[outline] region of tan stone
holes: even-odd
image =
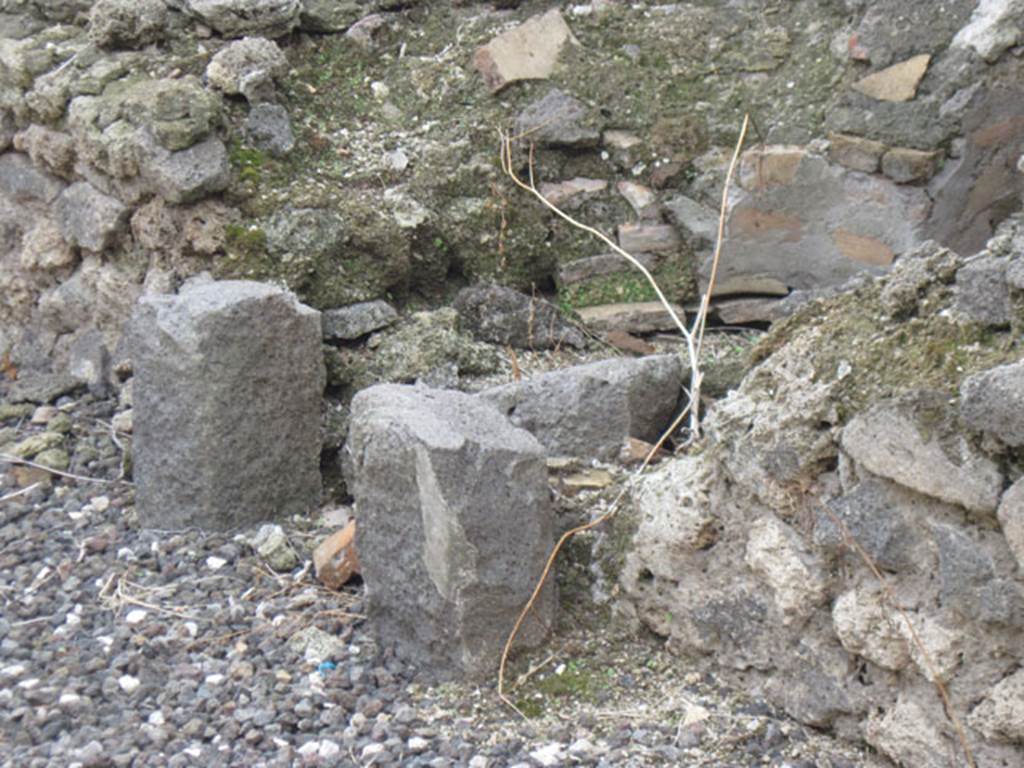
[[[356,522],[353,520],[320,543],[314,551],[313,558],[316,575],[329,589],[339,589],[361,570],[355,543]]]
[[[620,247],[630,253],[648,252],[653,253],[677,250],[680,246],[681,242],[678,232],[671,225],[663,224],[638,224],[623,224],[618,227],[618,238]]]
[[[554,9],[542,15],[532,17],[522,24],[494,38],[484,46],[478,48],[473,57],[473,67],[478,70],[492,92],[497,92],[510,83],[518,80],[547,79],[552,73],[565,44],[576,41],[558,9]]]
[[[609,184],[604,180],[579,177],[559,182],[546,182],[540,184],[539,191],[552,205],[561,205],[567,201],[579,195],[595,194],[606,189]]]
[[[775,145],[756,148],[746,151],[742,158],[740,168],[740,183],[745,189],[758,190],[790,184],[794,179],[807,152],[802,147],[785,145]]]
[[[654,346],[635,336],[624,331],[618,330],[613,330],[608,332],[604,336],[604,341],[621,351],[641,356],[655,354],[657,350]]]
[[[619,181],[616,186],[618,192],[625,198],[639,218],[644,219],[656,218],[658,214],[658,207],[656,194],[648,187],[631,181]]]
[[[622,130],[611,129],[604,132],[602,138],[603,144],[609,148],[621,150],[626,150],[638,145],[642,144],[642,139],[634,133]]]
[[[878,170],[882,156],[888,147],[881,142],[870,140],[862,137],[845,134],[831,134],[829,138],[831,143],[829,156],[832,161],[851,169],[868,173],[873,173]]]
[[[882,159],[882,169],[884,174],[898,183],[905,183],[925,181],[935,173],[940,155],[937,151],[928,152],[906,148],[892,148],[886,152]]]
[[[713,297],[720,297],[744,294],[754,294],[785,297],[789,292],[788,286],[778,279],[767,275],[747,274],[738,274],[733,276],[723,277],[718,278],[714,287]],[[702,279],[701,284],[701,290],[706,291],[707,286]]]
[[[896,256],[890,247],[880,240],[869,236],[858,235],[839,227],[833,234],[833,240],[842,254],[848,258],[868,265],[885,267],[891,265]]]
[[[730,299],[714,303],[713,310],[723,324],[730,326],[747,325],[754,323],[761,323],[770,322],[775,319],[774,311],[780,299],[756,297],[758,298],[744,298]]]
[[[909,101],[916,96],[917,88],[927,69],[931,58],[930,54],[921,54],[871,74],[857,81],[852,87],[860,93],[877,100],[895,102]]]
[[[597,331],[621,330],[630,333],[645,333],[678,330],[668,313],[660,302],[649,302],[608,304],[582,308],[576,312],[587,326]],[[681,320],[685,321],[683,308],[673,304],[673,309]]]

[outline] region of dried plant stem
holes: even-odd
[[[931,656],[920,638],[907,612],[902,608],[874,560],[852,534],[841,518],[825,503],[815,495],[814,500],[825,512],[840,531],[845,544],[856,552],[872,573],[880,585],[886,604],[898,613],[907,626],[912,642],[919,652],[929,675],[942,701],[946,715],[954,727],[959,742],[969,768],[976,768],[976,764],[963,726],[953,707],[946,688],[938,672]]]
[[[498,675],[498,696],[505,704],[525,718],[524,714],[505,693],[505,676],[509,653],[523,623],[535,604],[545,584],[559,553],[567,541],[577,534],[595,528],[613,517],[631,485],[646,469],[668,439],[689,415],[690,422],[690,440],[696,439],[700,432],[699,398],[702,375],[700,367],[699,352],[721,252],[728,199],[728,192],[748,128],[749,116],[745,114],[740,132],[726,176],[719,215],[718,234],[709,282],[692,329],[678,315],[647,268],[639,261],[602,232],[577,220],[549,201],[537,188],[534,176],[534,156],[531,144],[529,158],[529,181],[522,181],[514,170],[512,156],[512,137],[500,131],[500,159],[503,172],[518,186],[532,195],[551,211],[571,225],[598,238],[639,271],[648,282],[685,341],[691,369],[691,385],[687,395],[687,404],[648,452],[643,461],[614,499],[606,512],[593,520],[564,532],[549,554],[542,572],[529,599],[521,610],[502,650]]]

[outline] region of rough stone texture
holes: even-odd
[[[678,233],[672,225],[656,224],[629,223],[620,225],[617,230],[618,241],[621,248],[631,254],[635,252],[658,252],[678,250],[681,241]]]
[[[255,147],[266,151],[275,157],[284,157],[293,149],[295,144],[291,120],[286,109],[280,105],[263,103],[252,107],[247,118],[245,126],[246,132],[249,139]]]
[[[828,581],[821,560],[806,548],[797,533],[784,523],[773,516],[765,516],[755,521],[751,526],[746,548],[745,563],[770,586],[777,607],[786,625],[804,620],[825,600]]]
[[[868,742],[898,764],[923,768],[948,768],[949,759],[945,749],[937,749],[935,745],[944,745],[950,742],[941,725],[945,720],[943,714],[934,707],[924,707],[917,699],[906,696],[902,698],[882,716],[876,716],[868,721],[865,735]]]
[[[87,182],[78,182],[65,189],[55,203],[55,210],[61,234],[68,244],[96,252],[109,248],[123,229],[128,217],[129,211],[119,200],[102,193]]]
[[[853,170],[869,173],[875,173],[879,168],[881,160],[887,149],[884,143],[857,136],[842,134],[830,134],[829,159]]]
[[[1004,493],[997,510],[997,514],[1003,533],[1010,548],[1016,559],[1020,573],[1024,573],[1024,479],[1017,481]]]
[[[66,185],[56,178],[34,166],[28,156],[20,153],[10,152],[0,155],[0,192],[14,201],[37,201],[45,203],[52,203]]]
[[[1024,670],[1019,670],[1000,681],[989,694],[970,714],[968,721],[971,726],[979,730],[989,738],[1001,741],[1024,742]]]
[[[315,32],[341,32],[349,27],[365,13],[365,3],[360,0],[302,0],[302,7],[300,13],[300,27],[304,30]]]
[[[680,397],[684,371],[679,358],[671,354],[634,359],[612,359],[551,372],[531,379],[485,390],[478,397],[492,404],[514,424],[534,434],[551,454],[608,459],[616,457],[628,437],[634,437],[653,442],[668,425],[675,414]]]
[[[496,92],[512,82],[520,80],[545,79],[552,74],[561,52],[566,44],[574,41],[571,31],[558,10],[554,9],[544,14],[533,17],[522,24],[496,37],[484,46],[478,48],[473,57],[473,67],[477,69],[492,92]]]
[[[891,148],[882,156],[881,165],[883,173],[892,180],[899,183],[914,183],[927,181],[936,172],[941,155],[937,152],[923,151],[906,148]]]
[[[193,202],[227,187],[230,177],[226,147],[220,139],[212,137],[185,149],[172,152],[152,142],[148,143],[146,154],[142,162],[141,174],[157,193],[171,203],[182,203]]]
[[[921,188],[901,187],[884,178],[848,171],[805,149],[785,146],[769,146],[745,152],[740,172],[743,191],[733,197],[728,214],[726,236],[718,277],[723,287],[720,293],[733,292],[728,283],[739,278],[770,279],[787,287],[802,289],[840,284],[860,272],[879,273],[889,267],[895,257],[920,242],[920,230],[929,212],[929,196]],[[706,281],[712,262],[709,254],[699,264],[700,279]]]
[[[35,164],[44,168],[50,172],[67,179],[72,175],[76,152],[73,139],[69,134],[37,125],[32,125],[14,136],[14,147],[20,151],[27,153]]]
[[[941,427],[950,416],[941,399],[923,393],[902,400],[878,405],[853,419],[842,432],[841,443],[843,448],[855,461],[874,474],[888,478],[919,492],[979,513],[995,512],[1001,491],[1003,478],[997,464],[978,452],[964,437]]]
[[[616,330],[631,333],[646,333],[678,330],[674,321],[661,302],[649,302],[625,303],[592,306],[580,309],[577,313],[584,324],[596,331],[609,331]],[[673,304],[673,310],[681,321],[685,321],[683,308]]]
[[[1021,14],[1024,13],[1024,4],[1019,0],[980,0],[968,23],[957,34],[952,42],[952,47],[970,48],[987,61],[994,62],[1006,50],[1019,43],[1022,38]]]
[[[665,201],[663,205],[669,218],[683,235],[690,240],[693,247],[702,249],[712,247],[717,238],[718,222],[718,213],[711,208],[691,198],[682,195],[678,195]]]
[[[954,310],[971,321],[993,326],[1005,326],[1010,324],[1011,318],[1010,299],[1006,276],[1006,259],[988,255],[982,255],[959,269],[956,276],[955,297]]]
[[[137,48],[159,40],[166,34],[168,19],[167,4],[162,0],[98,0],[89,11],[89,38],[97,46],[110,49],[125,48]]]
[[[110,354],[104,342],[103,334],[94,329],[85,332],[74,340],[69,351],[68,371],[74,377],[87,386],[93,392],[102,396],[106,394],[112,382]]]
[[[454,298],[453,307],[459,312],[461,325],[482,340],[523,349],[546,349],[567,346],[579,348],[585,346],[585,339],[581,332],[568,323],[554,305],[539,297],[532,297],[511,289],[494,285],[478,285],[465,288]]]
[[[313,553],[313,561],[317,578],[330,589],[339,589],[361,570],[355,543],[356,524],[353,520],[318,544]]]
[[[228,37],[239,37],[249,34],[259,34],[271,37],[278,37],[288,33],[297,25],[301,6],[300,0],[185,0],[186,8],[214,30]]]
[[[365,335],[393,324],[399,317],[398,312],[389,304],[381,300],[377,300],[324,311],[322,315],[324,338],[330,340],[355,340]]]
[[[960,397],[960,415],[969,428],[993,435],[1009,446],[1024,446],[1024,361],[997,367],[966,378],[961,386]]]
[[[553,526],[543,448],[529,433],[513,427],[487,403],[462,393],[396,385],[380,385],[358,393],[352,403],[352,421],[346,451],[351,461],[350,486],[356,502],[358,524],[356,541],[362,563],[368,611],[383,642],[393,645],[399,655],[419,665],[424,674],[438,678],[489,675],[495,670],[504,642],[522,605],[531,594],[553,542]],[[521,634],[523,645],[539,644],[552,625],[555,603],[550,589],[542,595]]]
[[[579,148],[596,146],[600,140],[601,134],[599,121],[584,104],[574,97],[558,89],[552,89],[543,97],[527,106],[517,118],[515,124],[515,135],[523,141],[550,146],[575,147]]]
[[[843,594],[835,602],[832,613],[835,631],[845,649],[883,668],[898,671],[910,663],[910,655],[907,641],[896,624],[890,621],[890,610],[884,605],[881,596],[875,591],[853,589]]]
[[[852,85],[854,89],[871,98],[883,101],[896,102],[908,101],[916,96],[917,88],[927,69],[931,59],[930,54],[921,54],[902,62],[890,66],[882,70],[866,76]]]
[[[305,514],[319,502],[320,400],[324,384],[319,313],[298,303],[291,295],[269,285],[242,281],[201,283],[177,296],[147,296],[140,302],[132,319],[131,342],[134,371],[134,457],[138,512],[144,525],[166,529],[190,526],[224,530],[243,524],[295,514]]]
[[[245,37],[230,44],[214,55],[206,69],[206,78],[211,85],[229,95],[241,94],[252,104],[265,101],[272,101],[275,93],[275,83],[287,71],[288,63],[284,54],[274,42],[260,37]]]

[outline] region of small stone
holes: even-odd
[[[566,44],[574,41],[572,33],[558,9],[554,9],[542,15],[532,17],[522,24],[494,38],[484,46],[477,49],[473,57],[473,66],[481,75],[485,83],[492,92],[497,92],[510,83],[519,80],[548,78],[553,72],[559,56]]]
[[[618,225],[618,237],[619,245],[622,249],[631,254],[639,252],[666,252],[678,250],[681,244],[680,236],[673,226],[664,224],[647,224],[638,223]]]
[[[577,313],[584,324],[595,331],[602,332],[617,330],[635,334],[643,334],[678,330],[676,324],[660,302],[637,302],[591,306],[579,309]],[[671,305],[678,318],[685,323],[685,312],[681,306]]]
[[[135,49],[159,40],[167,33],[168,8],[163,0],[97,0],[89,12],[89,25],[88,34],[90,41],[100,48],[113,49],[124,48]]]
[[[136,625],[144,621],[148,614],[147,610],[141,609],[133,609],[126,614],[125,619],[126,623],[130,625]]]
[[[70,465],[70,456],[68,452],[62,448],[52,448],[41,452],[35,456],[35,462],[44,467],[60,471],[66,471]]]
[[[68,244],[97,252],[105,250],[112,245],[126,223],[130,211],[125,205],[115,198],[101,192],[87,182],[82,181],[72,185],[62,192],[55,205],[56,214],[61,234]]]
[[[251,103],[272,101],[275,89],[275,81],[284,74],[288,66],[287,60],[280,48],[273,41],[258,37],[247,37],[235,41],[214,55],[206,69],[206,77],[210,85],[228,94],[242,94]]]
[[[30,459],[47,450],[61,446],[64,442],[64,435],[56,432],[47,431],[30,436],[16,443],[6,451],[11,455],[20,458]]]
[[[527,106],[515,120],[515,135],[521,137],[521,141],[552,146],[575,147],[579,148],[597,146],[601,136],[598,116],[576,98],[558,89],[552,89],[543,97]]]
[[[568,495],[572,495],[582,490],[595,490],[607,487],[614,482],[614,478],[608,471],[600,469],[588,469],[581,472],[570,475],[562,479],[562,484]]]
[[[134,423],[134,410],[130,408],[117,414],[112,419],[112,425],[117,433],[132,434]]]
[[[605,190],[608,185],[606,180],[577,177],[572,179],[559,182],[542,182],[539,186],[540,193],[550,203],[570,210],[589,197]]]
[[[829,156],[832,161],[851,169],[867,173],[874,173],[879,169],[882,157],[888,148],[881,142],[870,140],[862,137],[845,134],[832,134],[828,137],[830,141]]]
[[[323,337],[328,340],[351,341],[391,325],[399,318],[398,312],[389,304],[381,299],[327,310],[322,313]]]
[[[764,516],[750,526],[745,557],[746,564],[772,587],[775,603],[782,615],[783,624],[789,625],[804,619],[826,599],[828,582],[823,564],[818,556],[808,551],[798,535],[792,528],[773,516]]]
[[[972,710],[968,717],[969,724],[983,733],[989,738],[998,740],[1019,742],[1024,741],[1024,670],[1017,670],[994,686],[986,698]]]
[[[557,307],[540,297],[527,295],[503,286],[480,284],[462,289],[454,299],[453,306],[459,314],[461,326],[483,341],[525,349],[547,349],[568,346],[581,349],[587,343],[581,332],[566,321]]]
[[[252,541],[253,548],[272,570],[279,573],[290,572],[299,565],[299,558],[280,525],[272,524],[267,524],[260,527]]]
[[[215,556],[211,556],[206,559],[206,564],[209,569],[215,571],[220,569],[226,565],[228,561],[222,558]]]
[[[564,745],[557,742],[552,742],[533,750],[529,754],[532,759],[545,768],[563,765],[565,761],[566,754]]]
[[[285,157],[294,147],[294,137],[291,119],[287,111],[282,105],[262,103],[254,106],[250,111],[246,121],[246,132],[250,140],[256,148],[265,150],[275,157]]]
[[[917,88],[927,69],[931,59],[930,54],[921,54],[867,76],[854,83],[853,88],[863,94],[877,100],[893,102],[903,102],[911,100],[916,96]]]
[[[969,428],[992,435],[1008,446],[1015,447],[1024,445],[1024,361],[996,367],[967,377],[961,385],[960,396],[960,415]]]
[[[330,589],[339,589],[361,570],[355,544],[356,521],[352,520],[346,526],[332,534],[319,544],[314,551],[313,560],[317,577]]]
[[[616,186],[619,193],[623,196],[633,209],[637,216],[642,219],[648,219],[657,218],[659,211],[658,201],[656,195],[649,187],[629,181],[619,181]]]
[[[130,695],[140,687],[140,683],[139,679],[130,675],[123,675],[118,678],[118,685],[121,689],[121,690]]]
[[[926,181],[933,176],[937,168],[941,153],[937,151],[923,151],[906,148],[899,147],[888,150],[882,157],[881,164],[883,173],[890,178],[899,183],[913,183]]]
[[[409,752],[416,754],[420,754],[424,752],[429,748],[430,742],[425,738],[417,736],[414,736],[409,738],[406,745]]]

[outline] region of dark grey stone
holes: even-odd
[[[1006,259],[986,255],[970,262],[958,270],[956,276],[954,310],[967,319],[984,325],[997,326],[1008,326],[1011,319],[1011,311],[1009,293],[1006,276]]]
[[[38,373],[36,374],[20,375],[18,379],[8,385],[6,399],[12,403],[30,402],[40,404],[49,404],[61,396],[69,393],[81,386],[81,382],[71,375],[62,373]]]
[[[171,203],[183,203],[195,201],[226,188],[230,180],[227,151],[221,139],[212,137],[184,149],[176,151],[170,151],[160,145],[145,131],[139,131],[145,151],[141,169],[142,175],[156,193]]]
[[[63,181],[34,166],[28,156],[20,153],[10,152],[0,156],[0,192],[17,201],[35,200],[51,204],[66,186]]]
[[[286,155],[294,148],[294,137],[290,118],[286,109],[281,105],[265,103],[256,105],[251,109],[246,122],[246,132],[254,146],[268,152],[275,157],[281,157]]]
[[[555,371],[527,380],[488,389],[477,396],[492,404],[516,425],[534,434],[550,453],[609,460],[617,456],[627,438],[634,437],[649,441],[657,439],[676,413],[685,371],[679,358],[672,354],[631,359],[617,358]]]
[[[969,428],[991,434],[1006,444],[1014,447],[1024,445],[1024,361],[996,367],[969,377],[961,384],[960,399],[960,416]]]
[[[421,666],[421,672],[440,679],[493,673],[506,638],[534,586],[553,543],[553,525],[543,448],[529,433],[513,427],[487,404],[465,393],[391,384],[366,388],[353,399],[350,432],[346,450],[349,461],[349,486],[356,501],[357,542],[365,583],[369,614],[382,640],[394,645],[398,655]],[[537,645],[551,627],[555,605],[551,589],[543,594],[521,634],[524,644]]]
[[[95,252],[103,251],[112,245],[123,228],[130,212],[128,208],[118,200],[101,192],[87,182],[76,182],[63,191],[57,200],[55,207],[57,221],[62,236],[67,243]]]
[[[137,508],[144,526],[160,528],[198,527],[218,530],[307,512],[319,503],[320,406],[325,381],[319,312],[298,303],[291,294],[269,285],[244,281],[202,282],[178,296],[146,296],[137,304],[129,332],[134,370],[134,451]]]
[[[357,339],[367,334],[391,325],[399,318],[398,312],[389,304],[381,299],[338,308],[326,310],[322,313],[323,333],[325,339],[348,341]]]
[[[462,327],[470,331],[480,340],[525,349],[545,349],[567,346],[579,348],[585,346],[585,339],[582,333],[567,322],[556,307],[542,298],[528,296],[512,289],[496,285],[476,285],[465,288],[458,293],[452,304],[459,314]]]
[[[829,507],[856,542],[860,544],[881,569],[894,572],[927,569],[931,562],[921,551],[926,542],[922,532],[912,524],[912,513],[940,505],[882,479],[862,481],[849,493],[829,503]],[[817,515],[814,532],[814,543],[830,554],[837,554],[848,546],[843,532],[831,515],[822,510]]]
[[[976,597],[976,589],[990,581],[994,574],[993,564],[980,543],[971,539],[964,530],[948,524],[932,523],[930,527],[939,554],[939,581],[940,595],[943,602],[961,610],[970,615],[975,613],[976,607],[972,604]]]
[[[601,136],[599,122],[589,109],[576,98],[558,89],[552,89],[542,98],[530,104],[518,116],[515,123],[515,135],[527,144],[532,142],[552,146],[592,147],[598,144]]]

